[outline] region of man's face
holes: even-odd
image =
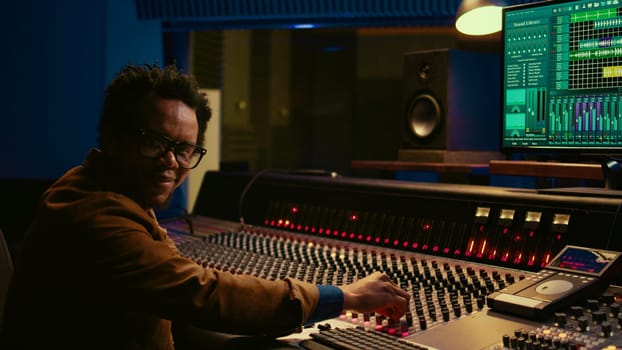
[[[157,157],[147,157],[141,154],[138,146],[141,139],[138,133],[134,136],[130,136],[125,142],[124,150],[117,153],[121,166],[119,170],[126,193],[146,209],[154,208],[163,209],[169,203],[174,191],[183,181],[189,173],[189,169],[181,168],[172,149]],[[136,127],[154,134],[158,134],[175,141],[195,144],[198,136],[198,123],[195,111],[179,100],[150,97],[143,101]]]

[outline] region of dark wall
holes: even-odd
[[[0,126],[0,193],[3,203],[0,209],[0,226],[12,246],[21,237],[33,214],[38,198],[47,186],[69,168],[80,164],[90,147],[96,146],[96,129],[105,86],[125,63],[162,62],[162,35],[159,21],[137,22],[133,0],[66,0],[50,1],[22,0],[2,2],[3,19],[0,23],[2,50],[0,57],[3,87],[0,96],[2,111]]]
[[[96,128],[105,85],[122,65],[129,62],[162,62],[162,37],[159,22],[137,22],[133,1],[119,0],[70,0],[48,1],[25,0],[3,2],[3,19],[0,23],[3,51],[0,57],[0,65],[3,70],[3,90],[0,96],[3,112],[0,130],[0,178],[52,178],[60,176],[67,168],[80,164],[89,147],[96,146]]]

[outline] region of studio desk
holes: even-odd
[[[618,252],[622,250],[622,222],[619,218],[622,199],[610,196],[564,194],[484,186],[409,182],[326,176],[301,176],[266,172],[248,173],[206,172],[192,216],[172,219],[164,223],[182,253],[203,266],[273,279],[289,276],[315,283],[339,285],[352,282],[374,271],[383,271],[412,295],[408,312],[398,321],[388,320],[380,315],[345,312],[338,318],[317,324],[301,333],[271,341],[233,336],[223,338],[223,348],[240,348],[242,343],[231,339],[247,339],[252,348],[361,349],[622,349],[622,288],[622,273],[608,279],[603,287],[559,307],[545,317],[536,319],[498,311],[488,306],[489,296],[522,281],[537,280],[539,272],[567,245]]]

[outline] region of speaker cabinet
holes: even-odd
[[[407,150],[429,150],[464,151],[483,150],[490,151],[499,149],[500,89],[500,60],[499,55],[452,49],[433,50],[405,53],[404,78],[404,112],[402,120],[402,142],[400,148]]]

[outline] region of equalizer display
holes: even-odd
[[[503,8],[503,75],[502,148],[507,149],[535,148],[552,149],[573,149],[605,151],[622,149],[622,94],[620,90],[622,83],[622,3],[618,0],[606,0],[596,1],[577,0],[573,1],[547,1]]]

